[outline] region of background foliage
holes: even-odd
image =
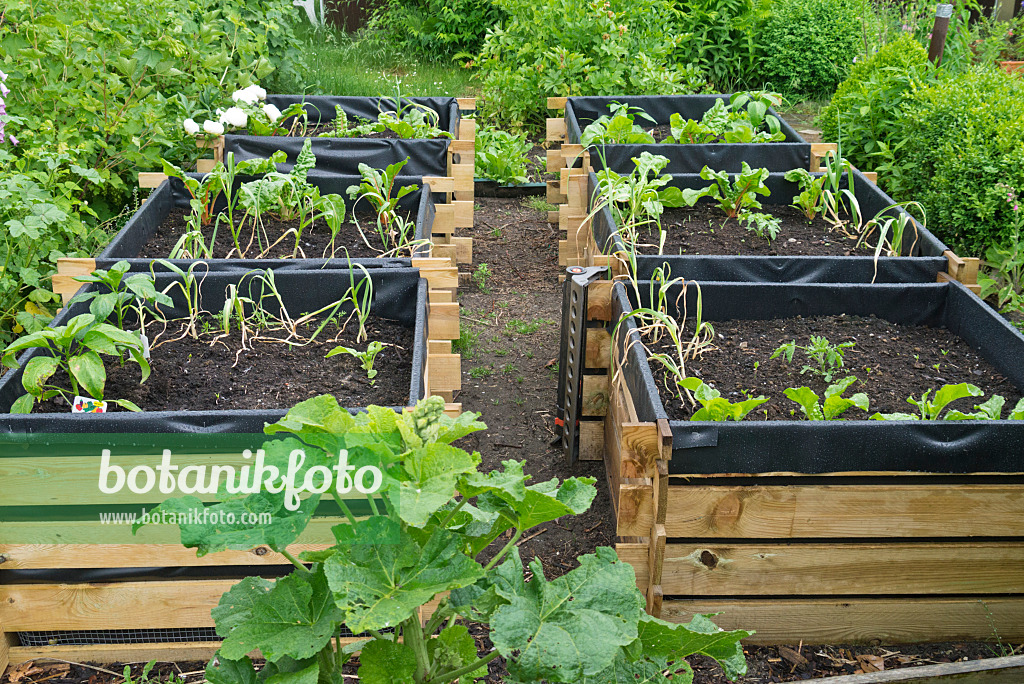
[[[504,19],[504,12],[491,0],[388,0],[375,10],[370,26],[375,41],[425,60],[434,61],[449,60],[458,53],[476,54],[482,45],[487,29]]]

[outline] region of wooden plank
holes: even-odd
[[[609,375],[583,375],[583,389],[581,407],[581,415],[590,417],[607,415],[609,405]]]
[[[473,156],[475,152],[475,140],[469,139],[457,139],[449,142],[449,152],[457,155],[461,157],[468,154],[468,157],[454,160],[456,164],[469,162],[473,161]]]
[[[454,340],[460,338],[459,303],[433,303],[429,305],[428,326],[428,339],[443,339]]]
[[[476,109],[476,97],[468,97],[466,98],[456,98],[459,108],[464,111],[472,111]]]
[[[456,245],[452,244],[439,243],[436,238],[433,242],[431,249],[431,256],[445,259],[450,265],[455,266],[457,263],[457,250]]]
[[[455,206],[452,204],[437,204],[435,207],[435,214],[433,222],[430,229],[431,235],[452,235],[455,231]]]
[[[11,648],[15,646],[16,642],[16,636],[12,633],[5,632],[2,622],[0,625],[0,677],[2,677],[8,666],[11,662],[10,652]]]
[[[598,461],[602,460],[604,451],[604,421],[582,420],[579,427],[580,444],[579,449],[579,459],[587,461]]]
[[[0,606],[0,618],[8,631],[85,630],[208,627],[214,626],[210,613],[226,591],[236,584],[238,580],[219,579],[81,584],[25,584],[0,586],[3,602]]]
[[[600,328],[587,328],[586,333],[585,367],[589,369],[608,369],[610,362],[610,351],[611,337],[607,330]]]
[[[471,164],[452,164],[451,170],[454,183],[454,189],[455,193],[464,192],[472,193],[469,197],[458,197],[457,199],[464,201],[470,201],[475,188],[474,171],[474,166]]]
[[[723,629],[751,629],[757,632],[745,642],[752,644],[793,644],[802,640],[804,644],[915,643],[973,640],[991,641],[995,631],[1005,641],[1011,643],[1024,640],[1024,597],[996,597],[983,599],[966,598],[919,598],[755,599],[665,600],[661,618],[673,622],[687,622],[697,613],[719,613],[712,620]]]
[[[548,118],[546,121],[546,141],[564,142],[566,138],[566,123],[564,118]]]
[[[31,661],[42,661],[53,660],[107,664],[116,663],[147,662],[154,659],[160,662],[209,661],[220,647],[221,642],[217,641],[199,642],[113,644],[19,647],[11,647],[10,664],[14,665]]]
[[[449,193],[454,191],[454,177],[429,176],[425,176],[421,178],[424,185],[430,185],[431,192],[440,193]]]
[[[428,340],[428,354],[452,354],[452,343],[448,340]]]
[[[547,222],[550,224],[557,224],[559,221],[559,211],[555,210],[556,211],[551,211],[547,212]]]
[[[565,167],[565,161],[559,149],[550,149],[546,151],[546,171],[550,173],[559,173],[562,168]]]
[[[648,613],[658,616],[662,607],[665,588],[663,584],[663,574],[666,551],[666,535],[664,525],[656,523],[652,528],[649,538],[648,555],[647,608]]]
[[[452,237],[452,242],[456,248],[456,262],[459,264],[471,264],[473,260],[473,238],[466,236]]]
[[[475,141],[476,125],[476,121],[472,119],[461,118],[459,122],[458,139],[464,141]]]
[[[288,565],[290,560],[264,546],[245,551],[224,551],[198,557],[195,550],[176,544],[46,544],[0,545],[0,551],[6,560],[1,567],[5,570],[24,570],[66,568],[72,565],[77,568],[168,567],[172,566],[193,567],[276,565]],[[304,551],[328,548],[332,541],[329,526],[317,525],[322,528],[324,543],[292,544],[288,550],[295,556]],[[340,524],[342,519],[332,518],[332,525]],[[179,536],[178,527],[172,527],[173,536]]]
[[[149,189],[156,188],[167,179],[166,175],[160,172],[140,172],[138,175],[138,179],[139,187],[143,189]]]
[[[450,289],[440,290],[430,289],[428,292],[428,298],[431,303],[451,303],[456,301],[455,294]]]
[[[456,228],[472,228],[474,224],[474,201],[457,200],[450,203],[454,208],[454,219]]]
[[[199,173],[209,173],[213,171],[216,166],[217,162],[215,159],[199,159],[196,163],[196,171]]]
[[[655,523],[655,509],[654,504],[655,498],[653,486],[650,480],[624,477],[618,491],[617,536],[646,536]]]
[[[794,485],[787,486],[671,486],[669,492],[668,533],[670,537],[705,538],[741,538],[954,537],[1022,536],[1024,529],[1021,513],[1024,497],[1024,485],[959,485],[937,484],[905,485],[871,484],[839,485]]]
[[[1019,684],[1024,681],[1024,656],[1023,655],[993,658],[901,668],[887,671],[821,678],[806,681],[810,684],[940,684],[944,682],[983,682],[987,684]]]
[[[546,181],[547,185],[546,192],[546,200],[548,203],[558,205],[566,202],[566,198],[560,189],[560,183],[557,179],[550,181]]]
[[[554,110],[564,110],[566,106],[567,98],[565,97],[547,97],[547,108]]]
[[[439,394],[461,389],[461,358],[459,354],[452,354],[428,354],[428,361],[430,369],[429,378],[429,390],[431,394]]]
[[[1024,594],[1024,544],[1017,542],[908,543],[902,540],[894,543],[793,543],[787,544],[753,543],[749,544],[673,543],[667,545],[660,582],[666,595],[698,596],[909,595]]]
[[[877,185],[877,172],[862,172],[862,176],[863,175],[872,183]]]
[[[463,412],[461,403],[449,403],[451,402],[445,404],[445,414],[452,418],[458,418]]]
[[[598,281],[591,284],[588,289],[588,320],[610,321],[611,317],[611,294],[613,283],[610,281]]]

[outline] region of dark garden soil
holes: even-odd
[[[257,234],[253,232],[251,221],[247,220],[245,228],[241,230],[239,241],[246,258],[319,258],[328,258],[333,253],[336,258],[344,258],[346,248],[350,258],[373,258],[381,256],[380,252],[368,247],[359,231],[361,227],[372,246],[380,242],[376,235],[376,217],[370,214],[361,214],[356,217],[360,223],[358,228],[349,214],[331,245],[331,231],[324,221],[318,220],[304,230],[296,253],[296,241],[293,234],[285,235],[290,230],[298,228],[298,221],[283,221],[271,216],[264,216],[262,230]],[[141,257],[166,258],[182,236],[188,231],[187,214],[184,209],[173,209],[142,248]],[[226,221],[217,228],[213,251],[214,258],[240,258],[235,249],[233,237]],[[213,236],[215,228],[212,223],[202,229],[207,242]],[[411,220],[416,217],[407,213],[404,218]],[[259,256],[262,251],[268,251],[263,257]]]
[[[536,196],[518,199],[478,198],[474,228],[465,233],[473,237],[473,265],[460,268],[479,274],[486,263],[490,277],[466,280],[460,289],[463,336],[458,345],[462,358],[462,391],[454,397],[467,410],[480,412],[489,429],[466,438],[464,448],[478,450],[483,455],[482,471],[501,467],[501,461],[511,459],[523,461],[534,482],[585,476],[597,478],[597,497],[587,514],[547,523],[525,535],[518,548],[525,564],[535,557],[542,559],[547,577],[557,577],[576,567],[576,556],[593,552],[597,546],[614,546],[614,527],[603,462],[580,462],[574,467],[569,466],[558,447],[552,445],[560,433],[555,424],[561,295],[557,257],[558,232],[546,222],[546,211],[555,209]]]
[[[329,323],[314,342],[300,348],[275,341],[248,340],[247,349],[241,351],[241,336],[235,325],[232,334],[211,344],[217,332],[201,334],[198,340],[181,336],[176,323],[157,339],[158,324],[148,328],[153,344],[150,361],[153,374],[140,385],[141,369],[132,361],[119,366],[116,361],[106,360],[108,377],[105,389],[106,399],[128,399],[146,411],[175,411],[285,409],[318,394],[333,394],[344,408],[371,405],[404,406],[408,403],[412,368],[413,331],[393,321],[371,317],[367,322],[368,339],[385,341],[387,345],[376,357],[374,368],[379,371],[372,386],[358,360],[347,353],[328,358],[324,356],[338,345],[365,350],[368,343],[356,343],[357,323],[351,321],[340,334],[337,325]],[[69,407],[50,401],[35,410],[39,412],[69,412]],[[304,336],[312,334],[320,322],[314,321],[303,326]],[[210,318],[204,318],[216,332],[219,322]],[[66,386],[67,376],[55,379],[60,386]],[[109,410],[121,410],[108,403]]]
[[[854,407],[843,414],[843,419],[865,419],[874,413],[917,413],[917,409],[905,400],[911,396],[919,397],[927,390],[935,391],[944,384],[971,383],[983,389],[985,396],[961,399],[950,405],[966,413],[995,393],[1006,398],[1005,412],[1019,401],[1020,392],[964,341],[946,329],[894,324],[875,317],[833,316],[776,320],[737,320],[712,323],[715,331],[714,347],[686,365],[687,373],[701,378],[732,402],[762,395],[771,399],[749,415],[748,420],[770,420],[804,420],[798,405],[783,394],[786,388],[808,386],[822,397],[829,382],[812,372],[800,373],[804,366],[811,363],[799,348],[788,365],[782,357],[770,359],[777,347],[794,340],[799,347],[809,345],[811,335],[824,336],[834,345],[850,341],[856,345],[845,350],[844,367],[835,373],[834,382],[850,374],[859,378],[843,396],[864,392],[871,402],[868,414]],[[694,411],[664,390],[668,377],[664,367],[655,362],[650,365],[661,390],[663,402],[671,419],[688,420]],[[664,342],[650,345],[654,351],[672,352]]]
[[[760,212],[770,214],[780,219],[781,223],[778,237],[770,242],[749,230],[735,218],[726,220],[726,216],[717,206],[701,202],[691,208],[675,208],[666,210],[662,218],[662,227],[668,233],[662,254],[788,256],[847,256],[853,253],[855,240],[846,237],[819,216],[809,223],[801,210],[785,205],[764,205]],[[645,229],[641,230],[641,254],[657,254],[658,232]],[[872,255],[867,249],[862,248],[857,254]]]
[[[544,182],[557,179],[557,174],[547,172],[547,149],[542,145],[546,144],[541,140],[534,140],[532,149],[527,154],[528,182]]]
[[[326,124],[311,126],[307,128],[304,136],[302,130],[297,130],[288,137],[336,137],[337,128],[333,121]],[[381,132],[374,132],[359,136],[344,135],[340,137],[346,138],[363,139],[397,139],[401,137],[391,129],[386,129]],[[349,125],[359,125],[365,122],[362,120],[355,121],[350,120]]]

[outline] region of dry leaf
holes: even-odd
[[[875,655],[858,655],[857,660],[862,670],[866,673],[883,671],[885,669],[884,660],[882,657]]]
[[[9,684],[17,684],[24,679],[43,672],[43,669],[39,667],[32,661],[28,661],[11,667],[8,673],[8,678]]]

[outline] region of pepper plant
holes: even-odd
[[[724,171],[715,171],[705,165],[699,173],[701,178],[715,183],[701,189],[682,189],[682,198],[688,206],[693,206],[700,198],[707,197],[717,202],[719,207],[725,213],[727,218],[737,218],[741,213],[762,207],[755,195],[770,196],[770,190],[763,184],[769,178],[769,171],[763,168],[752,170],[746,162],[742,162],[740,174],[730,174]]]
[[[666,671],[693,677],[684,657],[699,652],[716,659],[733,679],[746,670],[740,641],[749,632],[720,630],[699,614],[688,624],[671,624],[646,615],[633,571],[609,547],[581,557],[579,567],[558,579],[547,580],[540,560],[531,561],[529,580],[517,546],[526,529],[587,510],[596,494],[592,477],[531,484],[521,462],[505,461],[499,471],[479,472],[481,456],[453,446],[454,441],[486,427],[470,412],[453,419],[445,415],[443,400],[434,396],[402,414],[375,405],[354,417],[331,396],[319,396],[297,405],[264,432],[279,439],[265,442],[266,463],[285,469],[295,448],[306,454],[294,477],[329,468],[344,453],[350,466],[379,468],[381,488],[362,502],[368,515],[359,519],[337,489],[311,494],[288,509],[288,492],[266,490],[243,497],[230,495],[210,507],[194,496],[171,499],[158,506],[182,520],[190,513],[240,513],[256,509],[273,513],[275,522],[262,525],[182,523],[182,542],[203,554],[267,546],[296,566],[292,573],[276,580],[249,577],[226,592],[212,615],[223,644],[205,671],[210,684],[342,684],[342,667],[359,648],[359,680],[365,684],[440,684],[484,677],[489,662],[502,655],[511,676],[516,682],[667,682]],[[294,556],[288,549],[306,527],[324,496],[330,496],[348,521],[333,528],[335,546]],[[487,630],[492,646],[481,655],[468,628],[471,623]],[[368,637],[352,647],[341,646],[339,629]],[[444,597],[425,623],[419,609],[439,595]],[[259,648],[267,663],[258,674],[247,653]]]

